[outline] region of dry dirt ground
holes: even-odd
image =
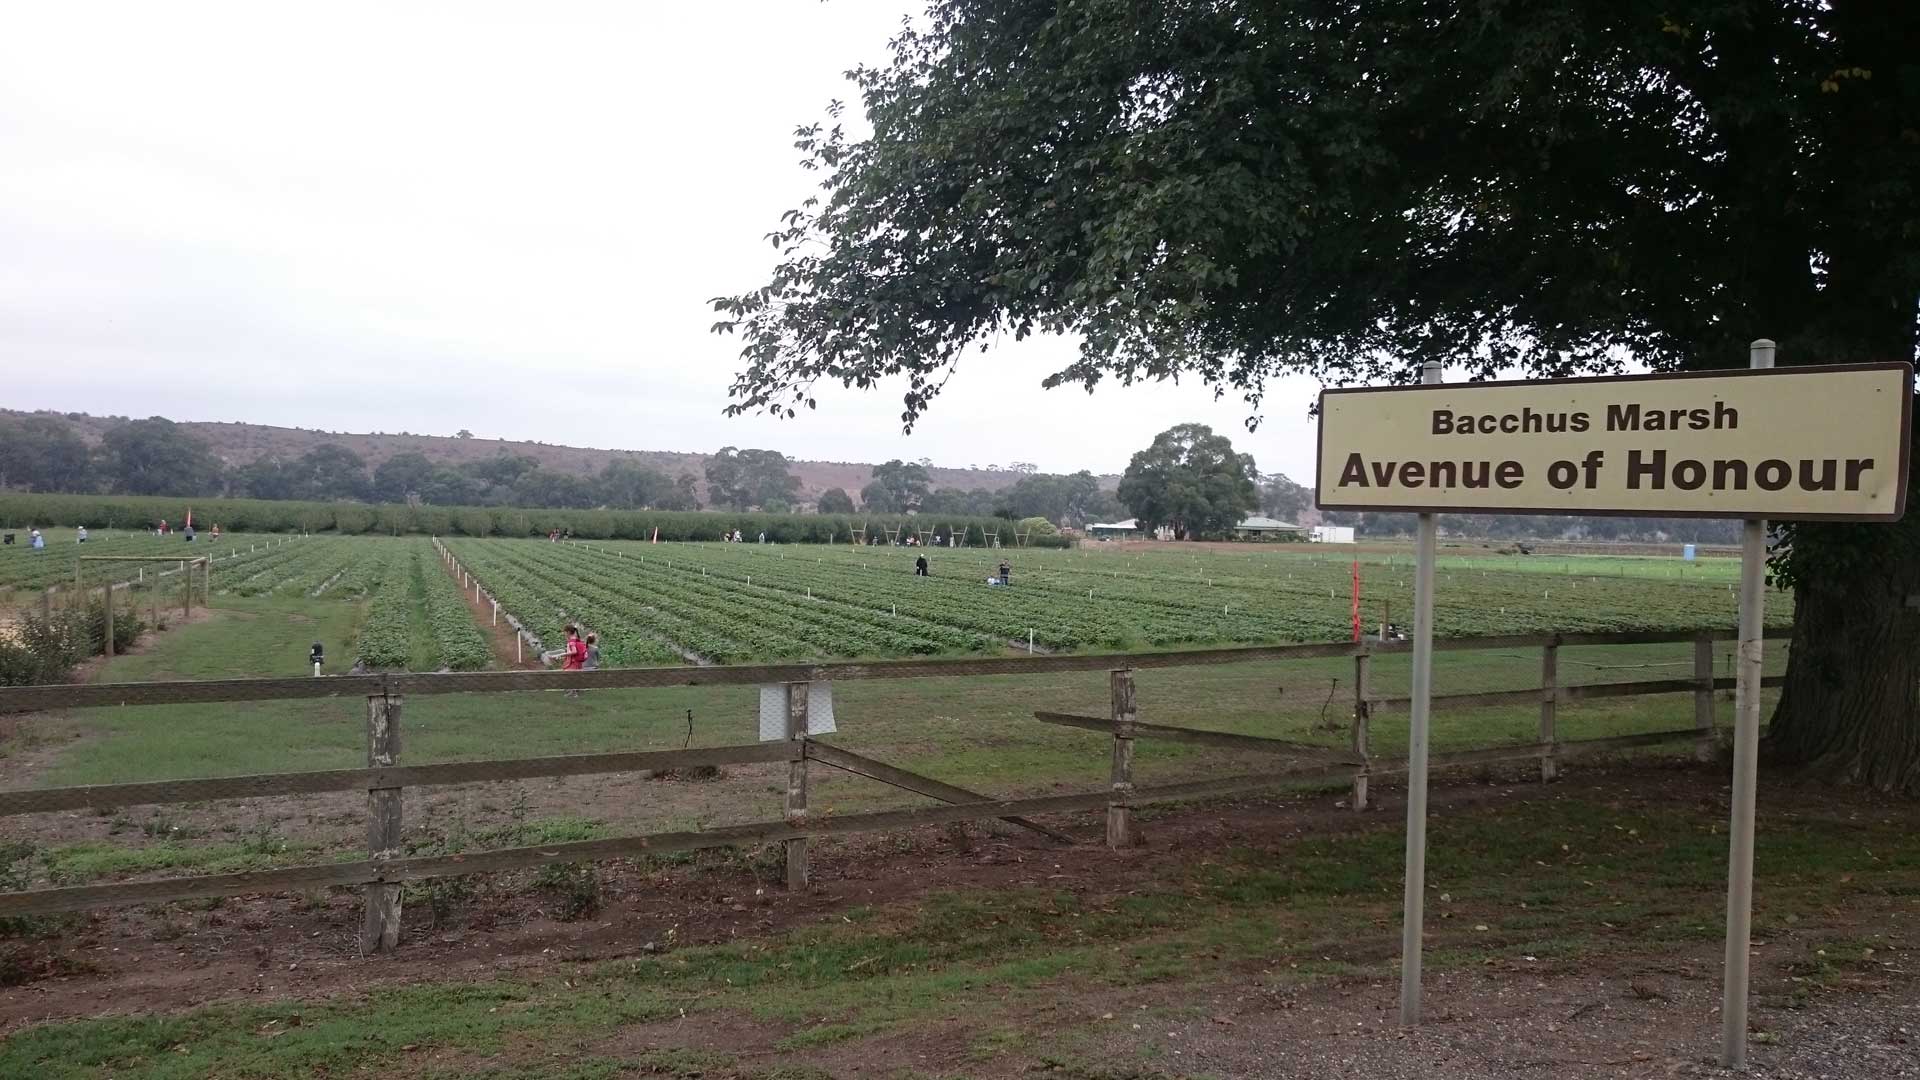
[[[1386,791],[1379,811],[1354,816],[1325,794],[1242,800],[1182,808],[1145,821],[1143,846],[1116,853],[1101,846],[1099,817],[1055,820],[1083,842],[1064,849],[1023,831],[934,829],[815,845],[813,888],[792,894],[779,887],[777,858],[719,856],[680,866],[603,865],[604,905],[587,921],[560,922],[540,894],[499,875],[444,926],[418,905],[409,908],[403,948],[394,956],[364,960],[355,954],[361,907],[355,893],[235,898],[222,904],[91,913],[14,956],[27,982],[0,990],[0,1034],[59,1019],[178,1010],[222,1002],[262,1003],[352,999],[375,987],[434,981],[564,977],[610,960],[733,940],[763,941],[860,910],[914,909],[946,890],[1056,889],[1116,901],[1147,881],[1181,880],[1233,849],[1284,852],[1289,843],[1361,829],[1395,828],[1398,792]],[[625,1027],[567,1051],[587,1057],[657,1061],[659,1052],[716,1052],[759,1067],[801,1062],[817,1077],[1063,1077],[1069,1080],[1152,1080],[1179,1077],[1632,1077],[1717,1075],[1718,940],[1611,950],[1580,964],[1534,965],[1530,956],[1448,968],[1428,978],[1428,1024],[1410,1033],[1395,1025],[1397,928],[1378,924],[1369,935],[1327,946],[1338,970],[1310,982],[1218,954],[1194,956],[1191,977],[1137,985],[1065,987],[1009,1032],[961,1009],[936,1021],[798,1051],[783,1041],[793,1028],[718,1009]],[[1754,1075],[1773,1077],[1920,1077],[1920,995],[1908,949],[1920,942],[1910,900],[1838,910],[1757,947]],[[1497,805],[1524,830],[1528,801],[1559,796],[1698,805],[1709,779],[1697,771],[1622,768],[1580,774],[1553,785],[1475,782],[1436,787],[1433,810],[1438,816]],[[1795,981],[1779,963],[1796,933],[1878,938],[1888,960],[1790,1007],[1779,1003]],[[384,1067],[389,1076],[424,1076],[494,1066],[497,1061],[426,1049]],[[1819,803],[1830,795],[1769,789],[1773,804]],[[1073,1045],[1073,1065],[1058,1062],[1049,1047]],[[714,1078],[768,1074],[713,1070]]]

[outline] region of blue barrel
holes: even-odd
[[[1690,543],[1683,545],[1683,559],[1690,562],[1695,560],[1696,556],[1696,546]]]

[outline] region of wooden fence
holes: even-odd
[[[1406,642],[1316,644],[1127,654],[1030,656],[836,663],[421,674],[386,674],[0,688],[0,712],[105,706],[361,697],[369,703],[365,768],[0,791],[0,816],[344,791],[367,791],[368,856],[354,861],[152,880],[0,892],[0,917],[244,894],[358,885],[367,891],[363,951],[392,950],[398,942],[404,882],[569,862],[773,842],[784,845],[787,885],[806,886],[808,838],[998,818],[1068,844],[1074,838],[1032,820],[1038,815],[1106,809],[1106,843],[1119,848],[1131,842],[1130,809],[1145,804],[1248,792],[1308,781],[1351,782],[1355,810],[1367,807],[1369,778],[1405,772],[1406,761],[1369,753],[1369,725],[1374,714],[1406,705],[1406,698],[1372,696],[1368,684],[1370,664],[1379,656],[1408,651]],[[1093,731],[1111,739],[1110,784],[1102,791],[1000,800],[868,758],[808,736],[808,687],[817,681],[1053,674],[1108,670],[1111,708],[1105,717],[1036,712],[1038,722]],[[1712,694],[1734,684],[1713,674],[1713,645],[1734,635],[1723,632],[1517,635],[1436,641],[1438,651],[1539,648],[1543,658],[1536,688],[1434,696],[1434,709],[1538,703],[1538,741],[1432,754],[1434,768],[1538,758],[1543,779],[1552,779],[1559,761],[1576,755],[1692,740],[1702,756],[1710,753],[1714,737]],[[516,847],[452,855],[404,857],[401,850],[401,794],[409,787],[780,761],[789,765],[782,819],[705,829]],[[404,765],[399,762],[404,700],[408,695],[772,684],[786,687],[786,739],[771,742],[673,751],[639,751]],[[1350,656],[1356,673],[1347,748],[1142,722],[1133,706],[1135,670]],[[1603,697],[1693,693],[1696,723],[1683,729],[1569,741],[1556,736],[1556,709],[1562,703]],[[1557,678],[1558,653],[1564,646],[1690,643],[1695,647],[1692,678],[1567,685]],[[1192,743],[1271,755],[1276,767],[1245,774],[1145,787],[1133,783],[1134,744],[1143,738]],[[809,768],[814,763],[863,776],[938,800],[945,805],[822,817],[808,814]]]

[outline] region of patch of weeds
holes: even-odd
[[[505,847],[538,846],[596,839],[606,835],[606,826],[599,821],[575,817],[563,816],[530,820],[517,820],[514,824],[479,831],[472,834],[473,846],[487,849]]]
[[[967,1052],[970,1059],[977,1061],[992,1061],[1003,1057],[1030,1040],[1025,1032],[1012,1028],[998,1028],[982,1033],[970,1042]]]
[[[24,947],[15,946],[0,950],[0,987],[22,986],[39,978],[45,973],[40,955]]]
[[[275,832],[265,825],[246,835],[237,845],[240,852],[244,855],[266,857],[275,857],[287,854],[293,850],[293,845],[285,836]]]
[[[141,823],[139,827],[142,834],[150,838],[164,841],[196,838],[205,835],[205,830],[181,823],[170,815],[163,812],[156,812],[146,821]]]
[[[1826,941],[1804,956],[1786,961],[1780,967],[1797,985],[1793,993],[1804,1005],[1806,987],[1829,989],[1846,982],[1850,975],[1871,971],[1877,966],[1873,958],[1877,949],[1863,940],[1842,938]]]
[[[765,1070],[757,1070],[746,1074],[744,1080],[835,1080],[833,1074],[813,1066],[793,1065],[781,1065]]]
[[[782,1051],[793,1051],[830,1045],[875,1034],[892,1026],[891,1021],[874,1019],[847,1023],[817,1024],[804,1028],[785,1037],[776,1044],[776,1048]]]
[[[710,1075],[716,1070],[730,1067],[735,1059],[727,1054],[680,1048],[647,1050],[628,1059],[627,1064],[641,1073],[678,1077],[701,1077]]]
[[[238,842],[188,846],[169,841],[142,848],[127,848],[103,842],[85,842],[48,850],[43,857],[49,878],[60,884],[84,883],[101,877],[169,870],[221,873],[260,869],[282,864],[294,856],[315,850],[312,845],[297,844],[277,834],[261,831]]]
[[[445,1071],[437,1070],[423,1075],[429,1080],[610,1080],[617,1077],[643,1075],[653,1071],[640,1064],[604,1058],[593,1058],[574,1061],[561,1065],[492,1068],[477,1072],[467,1069]],[[660,1074],[689,1077],[707,1075],[701,1072],[676,1072]]]
[[[430,912],[432,929],[439,930],[448,926],[456,912],[472,900],[476,893],[473,876],[435,878],[406,886],[404,893],[404,904],[408,906],[425,905]]]
[[[571,921],[590,915],[599,908],[601,901],[600,884],[594,867],[587,863],[555,863],[543,867],[534,875],[533,886],[548,894],[554,901],[553,914],[562,921]]]
[[[155,919],[149,932],[150,939],[156,942],[168,942],[178,940],[186,935],[189,928],[188,924],[172,917],[170,913],[163,908],[158,910],[148,909]]]
[[[0,938],[49,939],[69,938],[79,933],[88,923],[88,915],[80,912],[67,912],[58,914],[15,916],[0,918]]]
[[[0,987],[20,986],[45,978],[90,974],[98,970],[97,965],[62,953],[16,945],[0,950]]]

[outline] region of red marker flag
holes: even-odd
[[[1361,583],[1357,559],[1352,562],[1352,629],[1353,641],[1357,643],[1361,640],[1362,635],[1360,609],[1361,599]]]

